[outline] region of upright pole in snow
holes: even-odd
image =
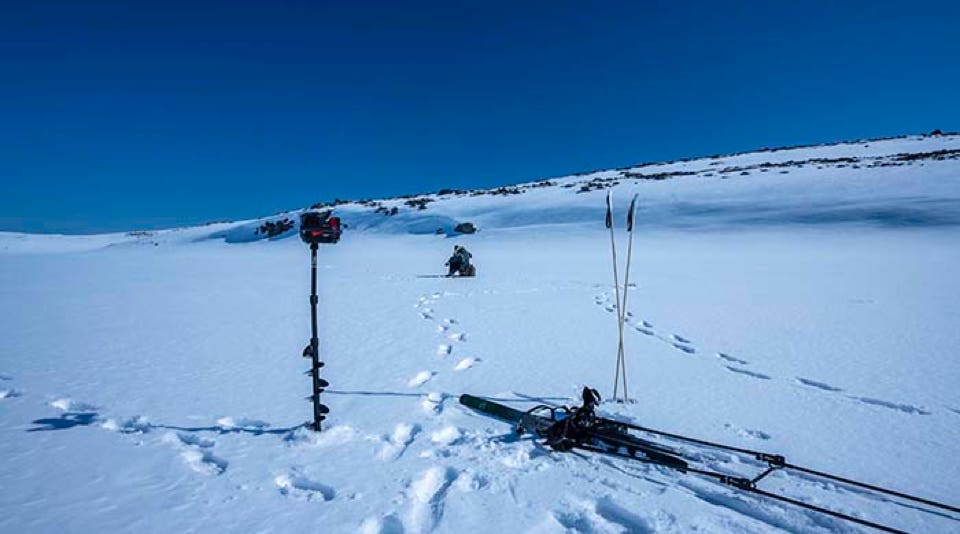
[[[621,335],[620,348],[621,356],[620,361],[622,372],[623,388],[625,401],[629,402],[629,397],[627,391],[627,382],[625,364],[626,359],[623,344],[623,332],[627,314],[627,299],[629,291],[629,279],[632,253],[632,249],[634,218],[636,203],[638,195],[635,194],[632,198],[627,216],[627,230],[629,235],[628,242],[628,252],[625,271],[624,288],[622,299],[622,304],[618,306],[618,310],[620,323],[620,337]]]
[[[618,389],[620,381],[621,368],[623,364],[623,323],[620,316],[620,311],[621,301],[619,289],[619,285],[618,264],[615,245],[612,210],[612,192],[608,190],[606,198],[606,217],[605,222],[606,226],[610,231],[611,244],[617,313],[619,339],[613,397],[614,402],[618,400]]]
[[[309,398],[313,404],[313,421],[311,425],[312,429],[319,432],[321,428],[321,423],[325,418],[325,414],[329,413],[328,407],[320,403],[320,395],[329,384],[319,376],[320,369],[325,364],[319,359],[318,320],[317,307],[318,303],[317,286],[317,259],[318,243],[311,243],[311,293],[310,297],[311,311],[311,338],[309,344],[303,351],[303,356],[311,358],[312,368],[306,372],[312,376],[312,394]]]
[[[321,423],[329,411],[328,407],[320,403],[320,394],[330,385],[327,381],[320,378],[319,372],[324,363],[320,361],[317,319],[318,319],[317,307],[318,303],[317,286],[317,254],[320,243],[334,244],[339,241],[341,234],[341,223],[339,217],[332,217],[330,210],[307,210],[300,215],[300,238],[311,247],[311,293],[310,297],[311,311],[311,338],[309,343],[302,352],[302,357],[311,359],[312,367],[305,373],[312,377],[312,395],[306,399],[313,401],[313,420],[310,427],[318,433],[321,429]]]

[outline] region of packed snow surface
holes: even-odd
[[[744,154],[594,173],[519,186],[517,192],[428,194],[424,210],[398,199],[335,206],[348,228],[340,244],[320,248],[320,338],[330,416],[320,434],[302,426],[310,415],[308,361],[299,356],[309,337],[309,251],[291,231],[269,240],[256,230],[266,219],[153,232],[76,237],[0,234],[0,532],[692,532],[859,532],[860,527],[658,467],[582,453],[559,454],[456,402],[465,392],[523,409],[539,404],[574,404],[584,384],[612,393],[617,347],[617,313],[608,233],[603,225],[604,191],[613,189],[621,277],[627,242],[622,220],[631,195],[640,195],[625,330],[629,404],[602,403],[603,414],[672,432],[785,455],[794,463],[957,505],[960,492],[960,278],[960,136],[907,138]],[[958,514],[928,512],[835,484],[780,472],[763,481],[763,488],[912,532],[960,532]],[[756,475],[756,464],[716,450],[684,448],[711,470]],[[454,243],[472,251],[479,275],[471,280],[438,277]],[[480,232],[457,236],[454,225],[472,221]]]

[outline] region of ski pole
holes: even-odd
[[[623,389],[625,402],[629,402],[629,397],[627,391],[627,382],[625,364],[626,360],[625,353],[623,346],[623,336],[624,324],[626,320],[627,308],[627,301],[629,290],[629,279],[631,263],[633,234],[634,216],[637,196],[635,193],[630,205],[627,217],[627,230],[629,235],[628,244],[628,252],[626,264],[622,305],[618,311],[620,318],[620,350],[622,355],[620,359],[622,370]]]
[[[611,246],[613,262],[613,270],[615,290],[619,336],[613,399],[617,402],[623,355],[623,323],[620,317],[620,300],[618,266],[615,244],[612,211],[612,192],[608,191],[606,199],[607,208],[605,224],[610,231]]]

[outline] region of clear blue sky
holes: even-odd
[[[960,2],[823,1],[652,2],[346,2],[298,1],[90,2],[38,0],[6,3],[0,20],[0,230],[82,233],[172,226],[264,215],[329,199],[378,197],[451,188],[485,187],[647,161],[790,144],[960,129]]]

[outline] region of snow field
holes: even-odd
[[[69,237],[0,235],[0,488],[1,532],[179,531],[468,532],[857,532],[856,527],[663,469],[590,455],[557,454],[456,402],[462,392],[485,396],[521,409],[539,404],[572,404],[585,384],[610,396],[616,352],[616,308],[600,192],[578,194],[558,186],[514,196],[438,200],[425,211],[453,220],[477,220],[482,230],[474,236],[409,235],[419,213],[385,222],[348,205],[343,211],[358,222],[338,246],[322,248],[320,256],[320,337],[330,416],[319,435],[301,426],[309,416],[307,366],[300,353],[309,335],[309,253],[296,239],[239,243],[243,228],[228,224],[140,236]],[[784,175],[680,178],[618,185],[618,200],[642,190],[641,228],[635,237],[625,334],[630,405],[602,404],[604,413],[667,431],[784,454],[796,463],[956,504],[960,410],[957,320],[960,316],[960,233],[949,223],[960,198],[955,161],[928,161],[921,166],[866,169],[807,166]],[[768,478],[769,489],[911,531],[951,532],[960,522],[833,485],[781,474]],[[953,147],[955,138],[823,147],[723,158],[723,165]],[[436,278],[454,242],[472,251],[480,275],[475,279]],[[730,473],[753,473],[757,465],[722,452],[690,450],[708,467]],[[664,164],[644,172],[693,169],[710,161]]]

